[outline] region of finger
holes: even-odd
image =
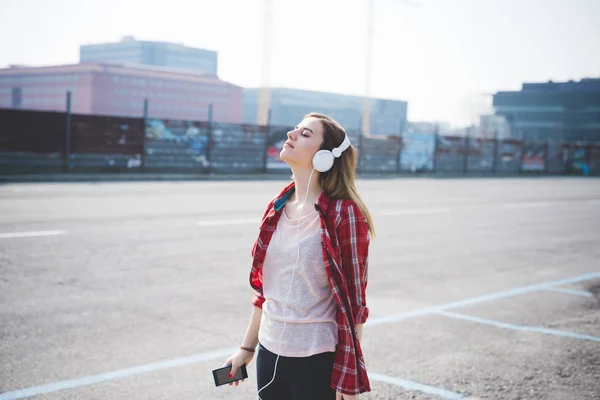
[[[229,373],[229,378],[233,377],[236,374],[238,367],[237,365],[233,364]]]

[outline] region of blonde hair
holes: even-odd
[[[333,199],[351,199],[358,207],[366,219],[370,235],[375,238],[375,232],[372,217],[365,204],[358,192],[355,183],[356,168],[358,160],[358,153],[355,147],[351,145],[335,161],[332,168],[326,172],[320,173],[319,182],[326,194]],[[304,116],[304,118],[312,117],[320,120],[324,129],[323,138],[323,143],[320,149],[331,150],[341,144],[346,134],[344,128],[335,120],[323,114],[317,113],[309,113]]]

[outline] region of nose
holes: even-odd
[[[289,139],[295,140],[296,138],[296,132],[295,130],[292,130],[288,131],[287,135]]]

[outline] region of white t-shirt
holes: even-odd
[[[302,217],[300,224],[300,256],[294,275],[291,290],[290,285],[297,257],[297,220],[290,220],[284,210],[268,246],[263,267],[263,294],[265,298],[262,308],[262,317],[258,336],[259,342],[271,352],[288,357],[305,357],[324,352],[335,351],[338,340],[338,329],[336,319],[337,306],[329,285],[323,257],[321,238],[320,216],[313,207],[312,211]],[[290,290],[287,306],[284,310],[288,289]],[[284,320],[288,320],[280,342],[280,338],[284,326]]]

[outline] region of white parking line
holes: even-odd
[[[513,203],[509,203],[501,204],[500,207],[506,209],[511,209],[532,208],[539,208],[548,207],[550,206],[562,204],[561,202],[517,202]]]
[[[547,334],[568,337],[578,339],[600,342],[600,337],[575,333],[571,332],[547,328],[513,324],[492,320],[446,311],[438,311],[437,313],[445,316],[468,321],[493,326],[508,329],[522,331],[527,331]]]
[[[441,214],[451,212],[450,208],[407,208],[405,209],[401,209],[381,211],[376,215],[387,216],[414,215],[418,215]]]
[[[464,399],[464,395],[439,388],[411,381],[405,379],[372,373],[367,374],[371,380],[379,381],[399,386],[411,391],[418,391],[424,393],[433,395],[444,399],[457,400]]]
[[[547,288],[544,290],[551,291],[552,291],[566,294],[575,295],[586,297],[593,297],[593,294],[589,292],[585,291],[575,290],[563,288],[551,287],[553,288]]]
[[[61,230],[55,230],[51,231],[40,231],[20,232],[4,233],[0,233],[0,239],[19,238],[30,237],[53,236],[59,235],[63,235],[67,233],[67,231]]]
[[[381,317],[369,318],[365,325],[376,325],[396,322],[410,318],[429,314],[447,310],[471,305],[533,292],[547,289],[547,288],[581,282],[593,279],[600,278],[600,271],[587,274],[568,278],[557,281],[531,285],[527,286],[475,297],[435,306],[430,307],[408,312]]]
[[[491,207],[510,210],[522,208],[539,208],[562,205],[567,203],[578,202],[584,204],[600,204],[600,199],[593,199],[584,201],[544,202],[497,203],[484,203],[470,204],[466,206],[446,207],[433,207],[405,208],[389,209],[373,213],[378,216],[411,216],[445,214],[455,211],[468,210]],[[196,223],[197,226],[204,227],[246,225],[259,224],[259,219],[255,218],[239,218],[235,219],[223,219],[201,220]],[[0,234],[0,239],[7,238],[31,237],[42,236],[63,235],[68,231],[56,231],[22,232]],[[137,230],[138,226],[120,225],[102,228],[102,229],[119,230]],[[177,225],[184,226],[188,226],[184,223]],[[145,229],[144,226],[139,226],[139,229]]]
[[[112,380],[158,371],[174,368],[227,357],[237,351],[237,348],[228,348],[215,351],[197,354],[192,356],[179,358],[150,364],[142,365],[134,367],[90,376],[52,383],[45,385],[19,390],[7,392],[0,394],[0,400],[10,400],[21,399],[33,396],[45,394],[63,390],[86,386]]]
[[[0,400],[14,400],[89,385],[115,379],[147,373],[217,359],[228,356],[238,349],[229,348],[209,352],[201,353],[187,357],[170,360],[119,370],[63,381],[48,384],[4,393],[0,395]],[[547,282],[476,297],[431,307],[407,313],[394,315],[386,317],[368,320],[365,325],[376,325],[394,322],[404,319],[439,312],[451,308],[527,293],[536,290],[541,290],[549,287],[584,281],[600,277],[600,271],[551,282]],[[408,385],[410,381],[405,381],[398,378],[391,378],[374,374],[383,379],[393,379]]]
[[[255,224],[257,225],[261,222],[255,218],[246,218],[246,219],[214,220],[198,221],[196,226],[214,226],[235,225]]]

